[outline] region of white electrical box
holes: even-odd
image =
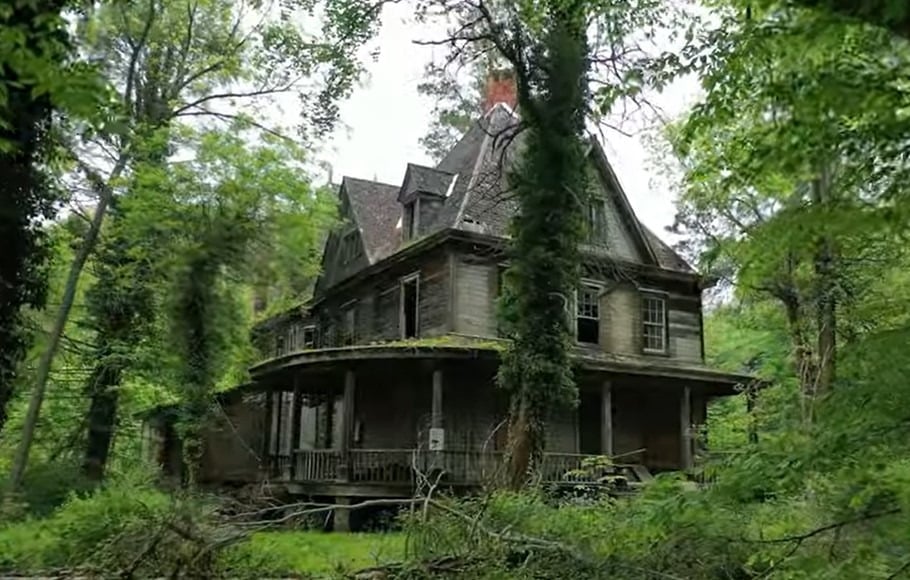
[[[429,431],[428,447],[430,451],[444,451],[445,434],[445,430],[442,428],[430,428]]]

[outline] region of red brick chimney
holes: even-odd
[[[508,70],[496,70],[490,72],[487,78],[483,106],[483,113],[485,114],[497,104],[502,103],[506,104],[510,109],[514,110],[517,105],[517,90],[516,83],[513,72]]]

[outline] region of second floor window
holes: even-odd
[[[342,335],[341,339],[342,345],[353,345],[356,341],[356,304],[354,301],[343,307],[344,316],[342,324]]]
[[[316,347],[316,325],[308,325],[303,328],[302,335],[302,349],[312,349]]]
[[[600,288],[596,286],[587,284],[579,287],[576,297],[576,340],[580,343],[595,344],[599,344],[600,325],[599,304]]]
[[[419,274],[415,274],[401,280],[400,299],[400,326],[402,338],[416,338],[419,333],[419,323],[418,319],[419,311]]]
[[[646,294],[642,297],[643,351],[650,353],[665,353],[667,346],[667,329],[666,300],[663,296]]]

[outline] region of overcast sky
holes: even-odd
[[[425,134],[433,104],[432,100],[419,95],[416,88],[422,78],[424,65],[433,58],[432,48],[412,44],[414,39],[431,37],[433,31],[410,23],[405,4],[392,4],[384,15],[382,28],[376,43],[380,50],[378,60],[368,65],[369,74],[363,85],[341,108],[342,126],[321,156],[332,165],[336,183],[345,175],[396,184],[403,180],[406,162],[433,164],[417,142]],[[615,131],[604,130],[604,144],[609,158],[639,218],[656,233],[669,241],[670,236],[663,229],[673,221],[673,198],[667,187],[652,183],[653,165],[641,135],[626,137]],[[693,78],[677,83],[653,99],[668,115],[675,116],[693,103],[697,95],[697,85]],[[630,125],[625,130],[637,129]]]

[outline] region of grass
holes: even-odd
[[[234,552],[226,555],[228,567],[252,559],[265,563],[275,573],[299,574],[315,577],[321,577],[337,572],[346,572],[402,560],[404,555],[404,535],[399,533],[327,533],[316,531],[281,531],[277,532],[260,532],[252,535],[248,541],[235,547]]]

